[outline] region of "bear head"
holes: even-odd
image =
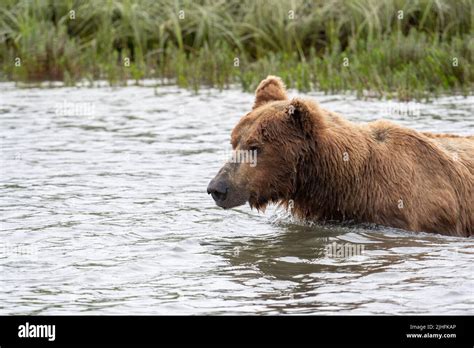
[[[299,99],[288,99],[284,84],[278,77],[269,76],[258,85],[252,110],[241,119],[232,131],[231,140],[233,151],[231,160],[226,163],[208,185],[207,191],[213,198],[218,206],[227,209],[242,205],[249,201],[250,206],[263,211],[268,203],[278,203],[288,206],[299,190],[304,189],[305,177],[309,177],[313,174],[308,172],[311,168],[307,162],[313,155],[315,150],[318,132],[322,131],[324,127],[322,112],[318,105],[310,101]]]

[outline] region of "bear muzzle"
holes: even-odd
[[[211,195],[217,206],[225,209],[229,209],[235,207],[245,204],[248,200],[249,196],[246,192],[245,186],[241,184],[238,185],[231,179],[235,169],[233,165],[225,165],[219,172],[210,182],[207,188],[207,193]]]
[[[222,203],[226,200],[229,187],[228,186],[224,181],[225,180],[220,180],[216,178],[214,178],[209,184],[207,188],[207,193],[211,195],[217,205],[222,206],[218,203]]]

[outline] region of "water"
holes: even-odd
[[[0,202],[1,239],[0,258],[0,314],[274,314],[278,313],[319,314],[474,314],[473,273],[474,243],[472,239],[406,232],[389,228],[369,226],[310,225],[295,221],[284,212],[271,208],[264,214],[258,214],[247,206],[225,211],[216,206],[206,192],[208,182],[222,165],[224,150],[228,150],[230,130],[251,106],[254,96],[235,90],[226,91],[204,90],[198,95],[173,87],[16,89],[12,84],[0,84],[0,133],[1,143]],[[474,135],[473,98],[446,97],[427,104],[411,104],[407,110],[383,101],[360,101],[351,96],[313,94],[323,106],[356,121],[367,121],[385,117],[420,130]],[[355,254],[338,257],[327,246],[357,246]]]

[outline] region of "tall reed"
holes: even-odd
[[[0,7],[0,79],[19,81],[61,80],[71,85],[82,79],[106,79],[112,84],[123,83],[128,79],[139,80],[146,77],[174,79],[180,85],[198,90],[201,85],[225,87],[238,81],[244,89],[252,89],[265,74],[280,74],[289,86],[302,90],[319,89],[325,91],[355,90],[361,95],[367,91],[379,95],[397,95],[403,99],[447,92],[472,93],[474,77],[472,66],[474,55],[474,38],[472,26],[474,0],[250,0],[235,1],[217,0],[88,0],[2,0]]]

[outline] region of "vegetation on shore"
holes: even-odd
[[[253,0],[232,1],[220,0],[88,0],[2,0],[0,7],[0,78],[4,80],[29,81],[58,80],[72,86],[79,81],[104,79],[113,84],[122,84],[131,79],[138,81],[143,78],[173,79],[179,86],[196,89],[205,84],[222,88],[239,82],[244,90],[252,90],[267,73],[281,76],[290,88],[306,91],[314,89],[332,92],[354,90],[361,95],[366,91],[378,96],[396,96],[402,99],[417,98],[444,93],[472,94],[474,82],[474,38],[472,26],[474,0]]]

